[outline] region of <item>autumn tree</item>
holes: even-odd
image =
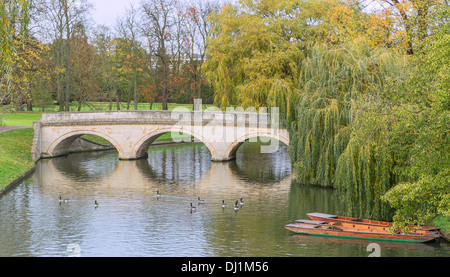
[[[118,72],[114,68],[115,66],[113,57],[115,49],[114,50],[113,36],[110,29],[106,26],[102,25],[97,27],[94,34],[94,38],[93,42],[95,46],[98,55],[97,60],[97,64],[99,72],[99,76],[100,96],[101,99],[108,99],[109,103],[109,109],[112,110],[112,103],[115,98],[116,100],[116,109],[120,111],[120,96],[118,93],[118,83],[119,79]]]
[[[173,30],[176,25],[176,14],[174,14],[176,10],[177,1],[173,0],[146,0],[141,3],[143,11],[143,18],[144,22],[143,27],[143,34],[145,35],[151,54],[157,58],[155,65],[158,73],[158,87],[161,91],[162,105],[163,110],[168,110],[169,86],[169,76],[171,68],[170,43],[173,38]]]
[[[32,5],[32,0],[11,0],[7,1],[0,1],[0,79],[0,83],[3,84],[0,89],[0,105],[7,101],[11,103],[13,102],[12,88],[13,70],[13,60],[15,57],[15,51],[18,45],[24,49],[24,44],[20,43],[22,39],[27,37],[28,26],[29,22],[29,10]],[[0,118],[0,122],[4,121]]]
[[[444,0],[381,0],[381,10],[390,14],[394,21],[392,25],[395,32],[396,39],[402,43],[404,48],[408,54],[412,55],[415,51],[420,50],[423,46],[422,44],[427,36],[446,21],[439,20],[438,11],[442,5],[448,5],[448,2]]]
[[[72,41],[71,56],[73,57],[71,61],[72,73],[72,91],[73,97],[78,103],[78,111],[81,111],[82,105],[87,103],[90,100],[94,100],[98,97],[99,85],[98,86],[100,80],[99,75],[100,74],[97,60],[98,56],[95,47],[88,42],[88,38],[85,31],[85,27],[81,24],[78,24],[74,29],[72,37]]]
[[[24,104],[26,104],[28,111],[32,110],[33,90],[38,84],[41,84],[49,81],[51,76],[54,72],[48,60],[48,54],[49,50],[47,46],[46,46],[35,38],[23,38],[22,42],[18,40],[15,41],[16,45],[16,54],[13,60],[13,77],[12,81],[13,89],[11,94],[11,98],[16,106],[16,111],[24,111]],[[21,43],[22,44],[26,47],[21,47]]]
[[[412,72],[404,82],[397,84],[390,90],[385,92],[384,98],[388,100],[384,111],[392,117],[389,123],[393,127],[390,136],[391,145],[390,149],[396,156],[394,171],[401,177],[401,182],[382,198],[396,209],[395,216],[396,227],[401,228],[408,224],[426,224],[438,215],[450,216],[450,154],[450,66],[450,25],[448,21],[424,41],[421,53],[416,54],[409,65]],[[449,19],[450,6],[442,5],[437,15],[444,22]]]
[[[133,5],[129,5],[131,6],[125,10],[125,16],[118,19],[116,28],[117,32],[122,39],[127,42],[127,46],[125,50],[127,51],[127,69],[131,72],[130,93],[128,99],[127,109],[129,109],[130,99],[131,101],[131,95],[133,96],[134,108],[136,111],[138,108],[138,63],[140,59],[139,54],[140,48],[141,48],[139,39],[138,20],[138,10]]]
[[[216,3],[199,1],[193,1],[187,5],[183,14],[184,20],[184,30],[183,45],[185,49],[186,60],[183,66],[183,75],[187,80],[188,88],[191,92],[189,97],[201,99],[208,101],[208,86],[207,82],[202,73],[202,69],[206,59],[206,54],[208,47],[208,43],[207,39],[212,27],[212,21],[208,19],[209,15],[219,10],[220,5]]]
[[[43,34],[43,39],[51,42],[54,58],[53,60],[56,67],[65,69],[57,75],[55,87],[57,92],[57,100],[61,110],[69,111],[71,95],[71,77],[72,65],[71,48],[72,38],[75,26],[86,21],[86,16],[93,5],[84,0],[36,0],[37,14],[36,19],[41,23],[37,26],[41,29],[41,34]]]

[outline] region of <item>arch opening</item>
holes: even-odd
[[[232,151],[231,154],[235,155],[235,162],[231,164],[231,169],[247,180],[261,184],[271,184],[274,182],[278,182],[291,175],[292,166],[287,144],[280,140],[263,136],[256,139],[248,139],[242,142],[238,143]],[[261,148],[265,146],[268,147],[265,152]],[[275,143],[277,147],[274,146]]]
[[[183,129],[177,129],[169,128],[171,129],[158,130],[157,132],[153,132],[142,138],[140,142],[137,143],[135,152],[137,158],[141,158],[148,157],[148,153],[150,146],[155,145],[155,142],[168,143],[166,142],[181,143],[203,143],[208,149],[212,156],[215,151],[211,144],[206,141],[199,135],[187,130]]]
[[[275,137],[271,135],[249,135],[242,138],[231,144],[226,153],[226,156],[235,159],[237,153],[239,149],[243,144],[247,142],[252,143],[257,143],[261,144],[260,149],[260,153],[265,154],[271,154],[277,152],[282,144],[289,146],[289,142],[281,137]]]
[[[111,138],[106,135],[97,132],[87,131],[79,131],[70,133],[64,135],[55,140],[49,148],[48,153],[50,157],[54,157],[66,155],[70,153],[74,153],[94,151],[109,150],[115,150],[121,153],[121,149],[119,145]]]

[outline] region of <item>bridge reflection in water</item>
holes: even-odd
[[[148,159],[132,160],[133,161],[113,159],[117,154],[113,151],[73,154],[58,158],[42,160],[38,163],[35,178],[39,178],[43,188],[58,192],[67,190],[70,195],[73,185],[78,186],[82,183],[95,183],[91,193],[101,196],[99,192],[109,194],[120,195],[129,191],[133,191],[153,197],[156,191],[166,192],[181,189],[191,189],[190,193],[194,196],[204,190],[208,191],[215,190],[223,193],[225,186],[229,189],[226,194],[230,194],[234,191],[240,191],[245,189],[246,183],[241,181],[265,184],[277,183],[277,187],[289,187],[291,170],[290,162],[285,146],[276,154],[255,155],[258,146],[251,143],[246,144],[238,154],[237,162],[227,163],[212,163],[210,157],[211,155],[206,147],[200,143],[194,143],[188,147],[184,144],[174,144],[167,146],[156,146],[151,148]],[[259,162],[250,161],[254,158]],[[253,152],[247,156],[248,151]],[[40,170],[45,166],[45,171]]]

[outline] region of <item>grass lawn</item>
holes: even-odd
[[[40,120],[42,114],[40,111],[42,107],[35,107],[33,112],[23,112],[9,113],[5,115],[5,124],[11,126],[32,126],[34,121]],[[82,106],[82,111],[96,111],[109,110],[109,103],[93,102]],[[84,138],[106,145],[110,145],[110,143],[103,139],[99,137],[86,135]],[[181,104],[169,103],[168,105],[170,110],[181,107],[186,108],[192,110],[192,104]],[[167,133],[158,138],[157,141],[165,141],[172,140],[171,133]],[[45,107],[45,112],[49,113],[58,111],[58,106],[53,105]],[[137,107],[141,110],[148,110],[150,104],[142,103]],[[161,103],[155,103],[153,106],[153,110],[161,109]],[[72,104],[70,108],[72,112],[77,110],[76,104]],[[176,135],[176,139],[187,138],[191,136],[185,135],[177,136]],[[121,109],[126,111],[126,103],[121,103]],[[214,105],[203,105],[204,110],[205,109]],[[114,110],[117,108],[114,102],[113,109]],[[129,108],[135,108],[132,104]]]
[[[109,111],[109,102],[88,102],[90,103],[83,104],[81,108],[81,112],[94,111]],[[193,104],[186,104],[168,103],[168,109],[171,110],[181,107],[191,110],[193,109]],[[59,106],[53,105],[46,105],[44,112],[48,113],[57,112],[59,111]],[[138,103],[138,110],[149,110],[149,103]],[[78,106],[77,102],[73,102],[69,107],[70,111],[74,112],[78,111]],[[151,110],[162,110],[162,103],[154,103]],[[127,108],[127,102],[120,102],[120,110],[125,111]],[[36,104],[33,108],[33,112],[42,112],[42,107]],[[113,102],[111,107],[113,111],[117,111],[117,106],[115,102]],[[215,106],[210,104],[203,104],[203,109]],[[134,110],[134,104],[130,104],[130,110]]]
[[[5,118],[6,124],[6,125],[13,126],[32,126],[34,121],[37,121],[41,119],[41,113],[29,112],[22,112],[20,113],[14,113],[6,114]]]
[[[31,155],[31,148],[33,136],[33,129],[20,129],[6,132],[0,133],[0,189],[2,189],[14,180],[30,169],[34,166]]]
[[[41,113],[42,108],[37,106],[33,108],[34,112],[26,112],[6,113],[5,116],[6,125],[13,126],[32,126],[34,121],[40,120],[42,112]],[[91,102],[93,103],[88,103],[82,106],[82,112],[95,111],[109,111],[109,103],[95,102]],[[168,106],[169,110],[182,107],[187,109],[192,110],[193,108],[192,104],[181,104],[169,103]],[[58,106],[53,105],[45,107],[45,112],[48,113],[58,112]],[[145,103],[141,103],[138,107],[139,110],[149,110],[149,104]],[[161,110],[161,103],[155,103],[153,106],[153,110]],[[70,107],[71,112],[77,111],[77,105],[73,103]],[[126,110],[126,103],[121,103],[121,110],[124,111]],[[213,105],[203,105],[203,110],[209,107],[213,107]],[[116,110],[116,105],[112,105],[113,111]],[[130,108],[133,109],[135,105],[131,105]]]
[[[175,133],[175,135],[173,138],[172,133],[166,133],[157,138],[156,141],[171,141],[174,139],[185,139],[192,138],[190,135],[186,134],[181,134]],[[101,137],[92,135],[84,135],[83,138],[100,144],[107,145],[112,145],[111,143]]]

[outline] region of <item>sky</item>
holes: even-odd
[[[111,27],[115,25],[116,18],[123,15],[125,10],[130,7],[130,3],[134,3],[137,7],[140,1],[141,0],[88,0],[88,2],[93,3],[94,6],[92,12],[91,10],[92,17],[96,24],[106,25]]]
[[[93,3],[94,6],[91,12],[92,17],[96,24],[100,24],[105,25],[112,27],[116,24],[116,18],[119,16],[123,16],[125,9],[129,8],[132,2],[137,8],[141,0],[88,0],[88,2]],[[215,1],[226,1],[224,0],[212,0]],[[237,1],[235,0],[231,0],[231,2]],[[228,3],[230,0],[227,0]]]

